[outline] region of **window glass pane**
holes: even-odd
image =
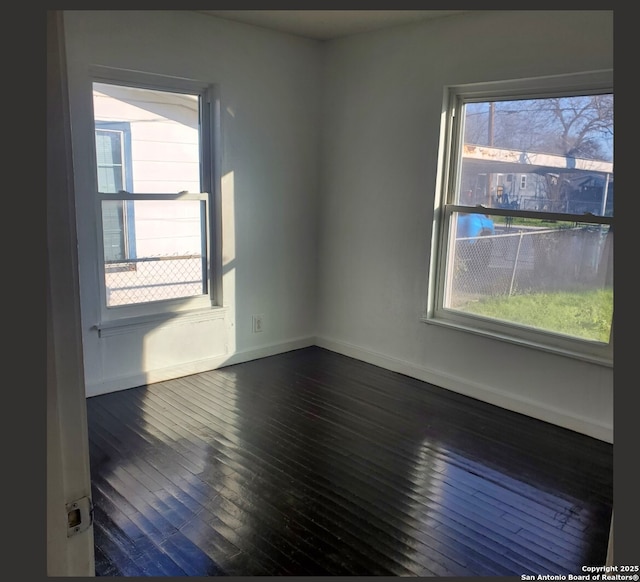
[[[464,107],[464,136],[461,157],[460,182],[454,203],[473,205],[481,204],[487,207],[578,214],[613,215],[613,94],[467,103]]]
[[[94,117],[97,131],[96,139],[99,189],[103,192],[116,192],[121,189],[136,193],[176,193],[182,191],[201,192],[200,170],[199,96],[193,95],[99,83],[93,83]],[[130,146],[130,167],[125,168],[130,178],[127,189],[122,187],[122,172],[117,179],[114,168],[118,164],[122,164],[122,145],[115,142],[121,138],[119,133],[99,130],[99,125],[106,123],[127,124],[129,128]],[[102,186],[116,189],[104,190]]]
[[[98,179],[98,191],[106,193],[114,193],[124,189],[123,170],[123,144],[121,132],[96,130],[97,177]]]
[[[474,214],[452,213],[450,249],[444,297],[444,308],[582,339],[608,343],[613,311],[613,229],[607,226]]]
[[[98,166],[105,165],[121,165],[122,161],[122,135],[120,132],[100,130],[96,130],[96,145]]]
[[[103,237],[105,260],[107,261],[120,260],[124,259],[126,254],[125,247],[124,206],[123,201],[105,201],[103,204]]]
[[[134,205],[134,211],[127,213],[127,231],[131,239],[128,244],[135,247],[136,253],[126,258],[113,258],[106,245],[107,225],[115,204],[122,208],[123,202],[103,201],[102,206],[105,235],[105,279],[108,307],[202,295],[208,292],[206,266],[207,262],[205,241],[203,237],[205,216],[204,202],[189,200],[170,201],[128,201],[124,204]]]

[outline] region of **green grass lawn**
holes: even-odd
[[[547,330],[585,339],[608,343],[613,310],[613,289],[603,289],[594,291],[570,293],[565,292],[549,293],[540,293],[507,297],[483,299],[467,304],[462,310],[466,312]]]

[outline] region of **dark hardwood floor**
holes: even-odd
[[[530,574],[580,574],[581,565],[605,563],[612,498],[612,445],[447,391],[405,376],[315,347],[150,385],[87,399],[97,576],[141,576],[288,575],[503,576]]]

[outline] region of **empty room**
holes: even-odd
[[[583,576],[613,562],[613,236],[614,228],[613,117],[613,14],[612,10],[301,11],[67,10],[47,12],[47,568],[49,575],[98,576]]]

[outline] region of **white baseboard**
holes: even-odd
[[[395,358],[361,348],[355,345],[322,337],[316,337],[316,345],[341,354],[447,389],[508,410],[526,415],[613,444],[613,428],[586,418],[557,411],[534,401],[510,394],[492,387],[448,374],[444,374]]]
[[[115,377],[94,384],[86,384],[86,396],[89,397],[182,377],[193,374],[204,372],[239,363],[245,362],[315,345],[315,337],[304,337],[280,343],[266,345],[251,349],[238,351],[230,355],[226,354],[210,358],[203,359],[165,368],[144,372],[138,374]]]
[[[493,387],[448,374],[444,374],[392,357],[365,349],[355,345],[323,337],[306,337],[275,344],[271,344],[214,357],[133,375],[114,377],[92,385],[87,384],[86,393],[88,397],[154,383],[212,370],[226,366],[253,360],[315,345],[431,384],[519,413],[584,434],[609,443],[613,443],[613,428],[586,418],[561,412],[544,406],[536,402],[498,390]]]

